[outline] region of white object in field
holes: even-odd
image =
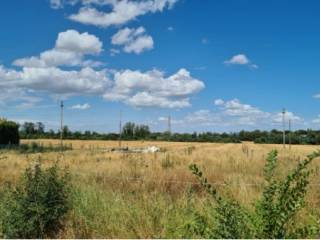
[[[143,152],[148,153],[153,153],[161,151],[160,150],[160,148],[155,146],[150,146],[152,147],[148,147],[144,149],[143,148]]]
[[[105,151],[117,152],[132,153],[152,153],[159,152],[160,150],[160,148],[155,146],[149,146],[151,147],[139,148],[118,148],[106,149]]]

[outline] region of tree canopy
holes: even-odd
[[[19,125],[16,123],[12,121],[9,121],[5,119],[0,119],[0,145],[7,145],[11,144],[15,145],[19,144],[20,140],[19,131]]]

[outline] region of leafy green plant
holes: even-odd
[[[216,188],[211,185],[203,175],[199,168],[194,164],[190,166],[190,168],[193,174],[198,177],[201,185],[213,198],[216,204],[214,211],[216,221],[215,228],[208,232],[206,238],[249,238],[253,236],[252,231],[252,225],[248,211],[241,206],[234,200],[226,198],[220,196]]]
[[[303,238],[315,236],[319,231],[318,224],[312,224],[304,226],[300,226],[295,217],[300,210],[304,207],[308,184],[311,171],[307,168],[314,159],[320,156],[320,151],[315,152],[307,157],[304,161],[300,162],[295,169],[282,180],[277,180],[275,176],[275,171],[278,161],[277,157],[278,153],[274,150],[269,153],[264,170],[264,176],[266,184],[263,190],[262,196],[256,205],[255,210],[251,211],[240,205],[237,201],[220,195],[215,187],[209,183],[203,174],[195,164],[191,165],[190,169],[194,175],[198,178],[202,186],[213,198],[216,204],[214,211],[215,212],[216,226],[207,237],[214,238]]]
[[[312,161],[314,159],[320,156],[320,152],[315,152],[307,157],[306,159],[299,163],[295,169],[283,180],[276,180],[274,177],[274,172],[277,166],[277,151],[272,151],[268,156],[266,165],[264,171],[265,180],[267,184],[263,191],[261,200],[258,202],[256,210],[262,220],[261,237],[269,238],[304,237],[308,237],[318,230],[312,225],[300,227],[295,226],[294,218],[298,211],[304,207],[305,203],[305,198],[309,181],[309,176],[311,171],[306,168]],[[289,227],[293,225],[293,232]]]
[[[26,169],[20,183],[15,187],[8,186],[2,196],[3,204],[2,202],[0,221],[1,219],[2,233],[5,238],[37,238],[54,237],[63,226],[64,217],[70,208],[70,203],[68,194],[69,178],[67,172],[62,173],[56,164],[54,166],[45,170],[41,168],[39,163],[34,166],[36,167]]]

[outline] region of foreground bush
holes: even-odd
[[[2,195],[2,204],[0,216],[3,235],[6,238],[38,238],[55,237],[63,225],[64,217],[69,209],[68,187],[69,181],[68,174],[60,171],[57,165],[45,170],[41,168],[40,164],[36,164],[33,169],[29,168],[26,171],[20,183],[14,188],[8,187]]]
[[[19,129],[18,123],[17,125],[15,122],[5,120],[0,118],[0,146],[3,145],[18,145],[20,141],[19,133],[18,129]]]
[[[216,204],[213,210],[215,221],[215,228],[209,228],[202,218],[201,224],[195,222],[194,227],[201,227],[201,231],[195,229],[194,231],[202,233],[200,237],[213,238],[269,238],[273,239],[288,238],[306,238],[315,237],[319,232],[319,225],[315,223],[303,226],[299,225],[299,221],[295,220],[296,215],[304,206],[309,180],[310,171],[306,168],[314,159],[320,156],[320,151],[315,152],[307,157],[304,161],[300,162],[294,170],[283,180],[278,180],[274,177],[278,161],[277,156],[277,151],[273,151],[269,153],[264,170],[264,176],[266,184],[261,197],[255,207],[253,212],[240,205],[236,200],[227,198],[219,194],[216,188],[210,184],[196,165],[191,165],[190,168],[194,175],[199,179],[200,183],[204,188],[213,198]]]

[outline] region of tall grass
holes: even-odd
[[[72,181],[72,187],[71,196],[74,207],[67,217],[66,227],[59,237],[64,238],[156,238],[194,238],[201,237],[203,229],[195,227],[195,223],[204,221],[213,227],[216,223],[212,214],[212,208],[210,198],[195,180],[187,167],[194,162],[200,167],[210,183],[216,183],[217,190],[222,194],[234,198],[242,205],[249,209],[254,209],[253,203],[258,199],[263,190],[264,177],[263,170],[267,153],[272,149],[276,148],[279,152],[279,164],[275,172],[277,177],[282,178],[295,167],[297,162],[316,149],[316,146],[293,146],[291,150],[282,150],[282,146],[246,144],[249,154],[243,150],[241,144],[183,143],[147,142],[123,142],[123,146],[136,147],[156,145],[167,151],[153,154],[126,154],[107,152],[104,148],[116,147],[118,143],[110,141],[65,141],[66,144],[72,143],[73,150],[64,152],[22,153],[15,151],[0,151],[0,187],[6,182],[16,183],[23,170],[40,159],[43,166],[50,166],[58,159],[61,166],[68,166]],[[312,184],[318,184],[319,170],[310,176],[310,188],[306,197],[307,207],[299,216],[301,221],[306,223],[320,217],[320,187]],[[36,142],[44,146],[54,145],[59,142],[41,140]],[[313,169],[320,169],[319,160],[312,163]]]

